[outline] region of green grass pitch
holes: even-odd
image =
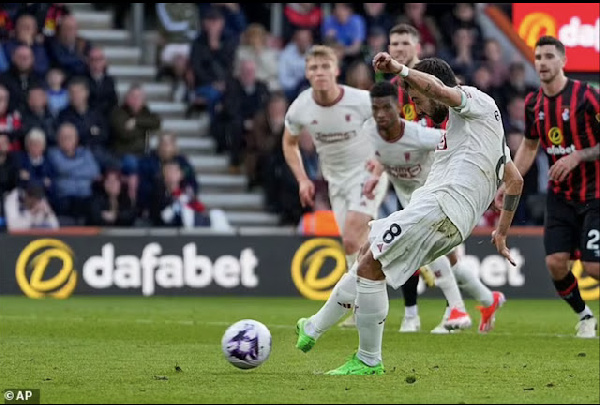
[[[384,362],[388,373],[383,376],[332,377],[319,374],[342,364],[357,348],[358,338],[356,331],[335,328],[322,337],[307,355],[295,349],[295,323],[298,318],[315,312],[322,303],[298,299],[217,298],[143,298],[75,297],[64,301],[27,299],[20,297],[0,297],[0,391],[11,388],[41,388],[41,403],[600,403],[599,339],[582,340],[574,338],[576,317],[561,300],[509,300],[497,315],[496,330],[485,336],[475,333],[479,315],[472,300],[466,303],[475,323],[473,330],[443,336],[427,333],[440,321],[444,304],[442,300],[424,299],[419,303],[423,333],[398,334],[403,308],[402,301],[392,300],[384,337]],[[252,318],[267,324],[273,335],[272,353],[267,362],[254,370],[244,371],[232,367],[222,355],[220,340],[227,325],[244,318]],[[596,301],[589,304],[597,315],[600,311]]]

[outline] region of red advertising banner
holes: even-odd
[[[547,35],[558,38],[566,47],[567,63],[565,70],[575,72],[596,72],[600,70],[600,7],[598,3],[513,3],[513,27],[519,35],[532,49],[540,36]]]

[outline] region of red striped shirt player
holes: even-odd
[[[523,176],[533,164],[540,144],[548,158],[550,167],[547,195],[544,240],[546,263],[559,296],[568,303],[581,319],[577,325],[577,336],[584,338],[596,337],[598,321],[581,297],[577,281],[570,268],[570,260],[576,249],[580,251],[584,269],[591,277],[598,279],[600,275],[600,115],[599,92],[586,83],[567,78],[564,73],[566,58],[565,46],[557,39],[549,36],[542,36],[535,45],[535,67],[541,81],[541,88],[526,97],[526,122],[525,137],[516,154],[514,162]],[[500,203],[503,193],[502,187],[498,193],[496,203]]]

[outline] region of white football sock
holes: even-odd
[[[579,313],[578,314],[578,315],[580,319],[581,320],[588,315],[593,317],[594,316],[591,310],[588,305],[586,305],[583,311]]]
[[[452,268],[452,270],[460,287],[465,291],[473,298],[479,301],[483,306],[488,307],[494,303],[494,299],[492,291],[482,283],[479,277],[473,271],[461,264],[460,259]]]
[[[386,280],[374,281],[359,277],[358,276],[356,307],[355,313],[356,317],[357,328],[359,332],[359,348],[357,357],[366,364],[373,367],[382,361],[382,342],[385,320],[387,316],[389,308],[389,301],[387,291]]]
[[[435,275],[436,279],[436,286],[440,288],[442,291],[451,308],[457,308],[462,311],[465,311],[465,305],[451,268],[449,259],[445,256],[441,256],[428,265]]]
[[[406,306],[405,309],[405,317],[414,317],[418,316],[418,305],[414,305],[412,306]]]
[[[344,317],[353,306],[356,298],[356,271],[350,272],[343,275],[334,288],[329,298],[319,311],[308,320],[305,325],[305,332],[310,336],[316,339],[338,322]]]

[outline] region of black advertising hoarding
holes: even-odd
[[[24,294],[32,298],[52,297],[67,298],[72,295],[135,295],[140,296],[169,295],[222,296],[294,296],[320,300],[327,298],[333,286],[345,271],[345,256],[338,240],[326,238],[310,239],[292,236],[184,236],[162,237],[102,236],[47,236],[41,237],[0,235],[0,294]],[[489,236],[471,236],[458,251],[468,267],[477,272],[485,284],[513,298],[554,298],[556,294],[544,263],[544,255],[541,235],[508,237],[517,266],[513,267],[503,258],[497,254]],[[585,299],[598,299],[599,292],[598,283],[588,277],[579,280]],[[438,289],[425,291],[425,296],[442,297]],[[395,292],[392,297],[400,296],[401,292]],[[576,274],[581,275],[580,266]]]

